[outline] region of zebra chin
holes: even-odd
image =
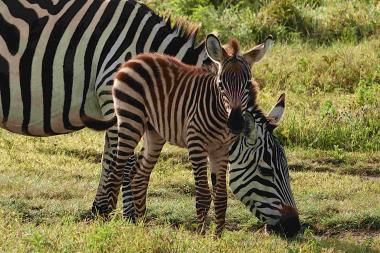
[[[288,205],[282,205],[282,209],[280,209],[280,215],[274,218],[276,216],[268,215],[268,216],[263,213],[258,218],[266,223],[265,228],[267,233],[273,233],[278,234],[287,238],[290,238],[298,234],[301,228],[299,217],[297,210],[293,207]]]

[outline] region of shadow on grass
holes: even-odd
[[[48,155],[64,155],[69,157],[73,157],[77,158],[81,160],[87,160],[88,162],[95,163],[100,163],[101,161],[102,155],[103,154],[93,149],[84,149],[68,148],[57,146],[54,149],[42,147],[38,147],[37,150],[40,153]]]
[[[380,163],[372,161],[371,163],[367,163],[363,164],[359,162],[347,162],[342,159],[324,158],[317,159],[305,160],[301,162],[289,162],[289,168],[291,171],[302,172],[329,172],[341,174],[345,175],[349,175],[365,177],[380,177]]]

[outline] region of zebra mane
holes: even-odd
[[[199,31],[200,25],[198,24],[193,23],[187,20],[183,17],[176,18],[172,24],[171,14],[165,15],[160,15],[158,14],[145,4],[143,3],[138,3],[148,12],[150,12],[157,23],[164,21],[166,23],[165,27],[168,31],[170,33],[177,33],[178,35],[177,39],[181,39],[184,43],[185,42],[191,41],[191,47],[195,49],[200,47],[203,43],[203,42],[196,46],[195,45],[197,35]]]
[[[172,30],[177,30],[182,38],[189,40],[192,40],[193,44],[192,43],[193,48],[195,44],[195,40],[199,30],[200,26],[199,24],[195,24],[186,20],[185,18],[181,17],[182,18],[177,18],[172,28]],[[168,24],[171,24],[170,17],[169,15],[167,22],[168,22]]]

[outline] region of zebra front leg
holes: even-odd
[[[104,149],[102,157],[102,170],[99,184],[97,190],[96,196],[92,207],[92,211],[93,215],[100,215],[106,218],[109,214],[115,207],[109,210],[109,204],[106,186],[107,179],[111,170],[113,170],[112,166],[114,165],[114,157],[116,153],[117,139],[117,127],[115,126],[106,131],[104,139]]]
[[[211,195],[208,184],[207,171],[207,154],[204,148],[199,146],[198,144],[193,145],[189,144],[189,154],[190,160],[192,164],[194,177],[195,181],[196,209],[197,214],[198,230],[199,233],[204,234],[205,232],[206,219],[207,217],[211,202]]]
[[[217,227],[216,234],[220,236],[224,228],[225,224],[225,220],[227,205],[227,200],[226,177],[226,173],[228,165],[228,149],[221,148],[221,149],[211,152],[209,158],[210,162],[212,183],[213,185],[214,201],[215,215]]]
[[[149,127],[145,133],[144,138],[144,144],[142,154],[142,159],[139,159],[138,166],[134,167],[136,168],[135,174],[132,181],[132,188],[134,199],[134,204],[136,212],[136,216],[140,217],[144,215],[146,210],[146,201],[147,189],[151,173],[160,155],[162,149],[165,143],[165,140],[161,138],[157,132],[151,127]]]

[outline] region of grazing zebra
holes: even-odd
[[[206,49],[208,56],[219,66],[217,71],[184,64],[172,57],[158,54],[143,54],[126,62],[117,73],[113,87],[113,96],[118,129],[118,141],[115,170],[109,174],[116,179],[121,178],[129,160],[141,138],[144,137],[144,149],[139,164],[131,177],[132,181],[127,183],[126,190],[132,191],[130,203],[125,203],[130,216],[141,216],[146,210],[146,193],[150,174],[159,157],[162,147],[166,141],[182,147],[187,147],[189,151],[189,157],[192,164],[195,181],[197,219],[200,225],[200,231],[204,231],[204,224],[211,202],[211,195],[208,187],[207,174],[207,163],[209,159],[214,182],[213,188],[215,195],[214,201],[217,230],[218,234],[224,229],[225,215],[227,204],[226,181],[226,175],[229,147],[244,128],[244,121],[243,114],[250,99],[255,98],[255,91],[251,81],[251,68],[253,63],[259,61],[272,43],[272,39],[268,38],[265,43],[244,54],[240,53],[238,44],[236,40],[231,40],[224,50],[216,36],[209,34],[206,39]],[[117,195],[111,195],[110,203],[117,202]],[[116,192],[115,188],[109,191]]]
[[[273,131],[278,125],[282,117],[285,106],[285,96],[283,93],[274,107],[267,117],[257,106],[252,106],[248,108],[245,115],[246,123],[245,134],[238,139],[231,147],[229,158],[230,163],[229,176],[230,174],[229,186],[234,195],[246,205],[249,209],[258,218],[267,224],[269,229],[279,232],[288,237],[295,235],[300,230],[300,225],[299,218],[289,181],[289,175],[286,156],[282,147],[277,138],[273,135]]]
[[[33,136],[49,136],[69,133],[86,127],[101,128],[112,125],[113,121],[107,121],[114,113],[111,90],[113,82],[113,75],[122,63],[141,52],[160,52],[174,56],[186,63],[200,65],[209,62],[202,43],[198,46],[194,46],[197,28],[180,21],[174,27],[143,5],[131,0],[78,0],[74,1],[64,0],[1,0],[0,5],[0,127],[16,133]],[[106,133],[102,164],[102,174],[93,207],[94,212],[109,213],[108,205],[107,186],[115,184],[108,177],[117,143],[117,128],[113,125]]]

